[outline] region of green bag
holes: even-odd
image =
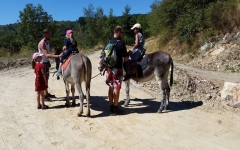
[[[104,63],[109,67],[114,67],[117,63],[119,59],[120,58],[117,58],[116,50],[116,46],[119,41],[118,39],[116,43],[111,43],[109,42],[105,47],[103,50],[101,55],[104,57]]]

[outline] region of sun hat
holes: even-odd
[[[35,59],[40,56],[43,56],[43,54],[37,52],[33,54],[32,58]]]
[[[130,29],[133,30],[136,28],[141,29],[141,24],[138,23],[134,24],[134,26]]]
[[[66,33],[66,35],[69,35],[74,32],[71,30],[67,30]]]

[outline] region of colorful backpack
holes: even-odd
[[[117,63],[119,59],[118,57],[117,59],[116,48],[117,43],[121,40],[117,40],[115,43],[111,43],[109,42],[102,51],[101,54],[101,58],[104,57],[103,60],[104,58],[104,63],[109,67],[114,67]]]

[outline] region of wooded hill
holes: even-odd
[[[175,45],[184,49],[184,52],[189,53],[197,54],[197,48],[207,41],[214,40],[215,35],[220,35],[238,29],[240,22],[239,0],[193,0],[189,1],[179,0],[163,0],[161,1],[154,1],[151,6],[151,12],[148,14],[131,14],[131,6],[125,6],[122,16],[114,16],[114,11],[110,9],[109,14],[105,15],[104,10],[100,7],[95,8],[91,3],[87,8],[84,8],[84,16],[75,21],[54,21],[54,18],[46,12],[44,10],[41,5],[34,6],[31,4],[27,4],[24,10],[20,11],[20,18],[18,23],[0,26],[0,57],[17,53],[21,53],[22,50],[27,51],[37,51],[37,44],[42,37],[42,30],[47,27],[52,30],[51,46],[57,46],[62,47],[63,42],[66,30],[73,29],[75,33],[78,43],[80,49],[88,49],[98,45],[105,45],[107,41],[113,36],[113,30],[116,25],[121,25],[124,29],[124,42],[130,45],[134,43],[134,37],[132,31],[130,30],[131,26],[138,22],[138,23],[142,24],[144,34],[147,38],[153,36],[157,37],[158,43],[158,48],[165,48],[168,43],[171,42]]]

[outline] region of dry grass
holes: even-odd
[[[9,52],[7,52],[4,50],[0,50],[0,53],[4,54],[2,55],[4,56],[0,57],[0,60],[11,60],[21,58],[31,58],[32,54],[36,51],[31,51],[26,47],[22,47],[19,53],[12,54]],[[5,52],[3,53],[2,53],[3,51]]]

